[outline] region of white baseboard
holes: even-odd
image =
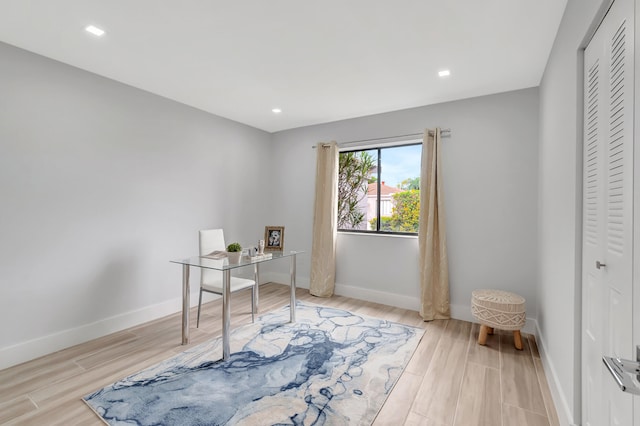
[[[176,298],[168,301],[121,314],[77,327],[33,339],[0,349],[0,369],[7,368],[42,356],[122,330],[181,311],[182,307],[182,298]],[[190,300],[192,306],[197,306],[199,293],[192,292]],[[203,295],[203,302],[211,300],[216,296]]]
[[[290,273],[268,272],[264,273],[260,272],[260,281],[261,285],[270,282],[277,283],[285,285],[289,285],[290,281]],[[296,277],[296,288],[309,288],[309,277]]]
[[[348,285],[336,283],[334,293],[338,295],[371,302],[378,303],[401,308],[417,311],[419,310],[419,302],[416,298],[397,294]],[[264,274],[264,279],[261,279],[261,282],[272,282],[286,284],[290,283],[290,275],[286,273],[276,273],[273,272]],[[304,277],[296,279],[296,287],[301,288],[309,288],[309,278]]]
[[[420,301],[418,297],[400,295],[393,293],[336,283],[335,290],[335,294],[348,297],[415,311],[420,311]],[[450,305],[452,318],[471,322],[475,322],[470,309],[470,305],[454,305]],[[532,318],[527,318],[527,321],[522,330],[523,332],[536,335],[537,321]]]
[[[392,293],[341,284],[336,284],[335,289],[335,294],[352,298],[401,308],[415,311],[419,311],[419,301],[415,298],[410,296],[400,295]]]
[[[549,386],[560,424],[565,425],[576,426],[576,424],[566,397],[559,385],[559,380],[553,363],[549,356],[544,344],[544,340],[536,322],[536,340],[543,365],[544,370]]]

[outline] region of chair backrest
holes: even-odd
[[[226,248],[223,231],[222,229],[212,229],[208,230],[199,230],[199,246],[200,255],[206,255],[216,250],[226,251]],[[201,270],[201,284],[206,282],[221,281],[222,279],[222,272],[210,269],[200,268]]]

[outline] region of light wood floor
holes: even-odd
[[[559,425],[533,336],[523,335],[524,351],[514,350],[512,333],[500,332],[489,337],[485,348],[476,344],[479,329],[478,325],[458,320],[423,322],[416,312],[338,296],[328,299],[315,298],[302,288],[297,293],[299,300],[322,304],[425,328],[426,332],[413,357],[376,419],[374,425],[481,425],[494,426]],[[48,355],[32,361],[0,371],[0,424],[25,425],[100,425],[102,421],[80,400],[83,396],[117,380],[170,357],[192,346],[221,335],[220,300],[204,305],[200,329],[195,329],[195,308],[192,313],[191,343],[187,346],[180,346],[180,315],[176,314]],[[260,290],[260,312],[272,310],[288,303],[288,286],[266,283]],[[232,295],[232,328],[250,322],[250,297],[248,291]]]

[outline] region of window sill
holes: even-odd
[[[374,233],[357,232],[341,231],[337,231],[338,235],[360,236],[371,237],[380,238],[378,237],[386,238],[390,238],[413,239],[417,239],[419,235],[415,235],[409,234],[410,235],[396,234]]]

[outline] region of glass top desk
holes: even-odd
[[[254,280],[259,284],[259,264],[285,258],[290,258],[290,321],[295,322],[296,256],[304,251],[289,251],[287,252],[271,252],[272,258],[253,259],[246,257],[242,257],[239,263],[229,263],[227,258],[223,259],[214,259],[197,256],[185,259],[171,261],[171,262],[183,265],[182,294],[182,344],[189,344],[190,285],[189,280],[190,267],[211,269],[223,272],[223,307],[222,322],[223,360],[228,360],[230,353],[229,339],[230,317],[230,286],[231,270],[249,266],[254,266]],[[258,305],[258,284],[255,293],[254,308],[257,313]]]

